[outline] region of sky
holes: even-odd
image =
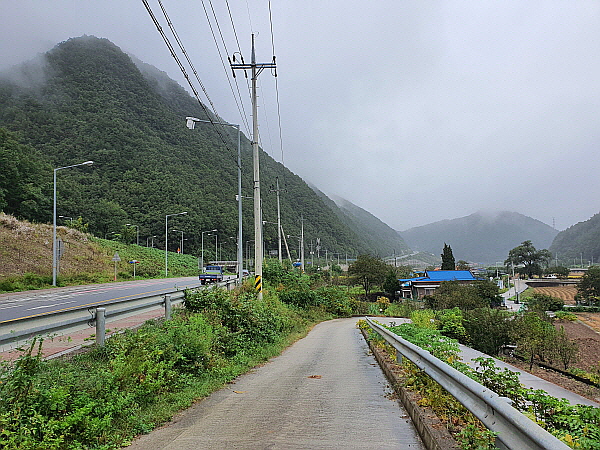
[[[266,69],[258,76],[260,141],[264,150],[302,178],[328,194],[342,197],[370,212],[398,231],[442,220],[467,216],[477,211],[517,211],[561,230],[600,213],[600,154],[600,3],[596,0],[483,0],[479,1],[377,0],[369,2],[354,0],[211,0],[163,0],[163,4],[218,115],[230,123],[241,123],[248,136],[251,110],[247,85],[239,70],[234,81],[226,58],[238,50],[250,62],[251,37],[254,32],[257,63],[271,63],[273,52],[277,57],[277,79]],[[4,0],[0,20],[0,70],[28,60],[70,38],[87,34],[109,39],[121,49],[162,70],[189,90],[184,78],[141,0]],[[175,44],[157,0],[147,1],[170,39]],[[235,99],[236,85],[241,90],[243,109]],[[211,25],[219,43],[220,53],[211,32]]]

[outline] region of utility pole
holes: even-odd
[[[252,34],[252,41],[251,64],[245,64],[242,57],[241,63],[235,63],[235,54],[233,57],[233,62],[229,61],[235,78],[235,69],[251,70],[251,85],[253,132],[252,138],[253,156],[254,192],[254,211],[255,245],[255,288],[259,300],[262,299],[262,277],[263,255],[263,245],[260,184],[259,158],[258,135],[257,93],[256,81],[261,72],[266,68],[275,69],[276,67],[274,55],[271,63],[256,64],[255,51],[254,34]]]
[[[301,257],[300,255],[301,261],[301,271],[303,274],[305,270],[304,249],[304,228],[303,224],[304,220],[303,216],[301,216],[301,241],[300,239],[301,245]]]
[[[277,214],[278,236],[278,252],[279,262],[282,263],[282,230],[281,225],[280,202],[280,191],[278,177],[276,177],[276,187],[275,191],[277,196]]]

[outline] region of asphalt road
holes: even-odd
[[[136,440],[128,449],[159,450],[209,449],[213,450],[308,449],[380,449],[424,449],[407,414],[397,401],[390,398],[391,389],[364,340],[355,326],[357,318],[333,320],[319,324],[304,338],[286,350],[283,354],[198,403],[193,407],[178,415],[174,422]]]
[[[0,294],[0,323],[26,317],[38,316],[55,312],[91,306],[97,306],[117,301],[130,299],[146,295],[155,295],[177,288],[181,290],[201,286],[197,277],[158,279],[122,282],[82,286],[67,287],[5,294]]]

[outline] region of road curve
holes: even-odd
[[[357,318],[333,320],[319,324],[304,338],[289,348],[280,356],[275,358],[183,412],[170,424],[138,439],[127,449],[162,450],[209,449],[213,450],[308,449],[424,449],[407,414],[398,402],[388,398],[391,390],[364,340],[355,326]]]

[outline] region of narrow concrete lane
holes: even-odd
[[[135,441],[129,449],[162,450],[209,449],[213,450],[250,449],[265,449],[424,449],[407,414],[397,402],[388,398],[391,391],[380,369],[355,325],[357,318],[334,320],[317,325],[306,338],[299,341],[278,357],[209,397],[183,413],[174,423],[146,435]]]

